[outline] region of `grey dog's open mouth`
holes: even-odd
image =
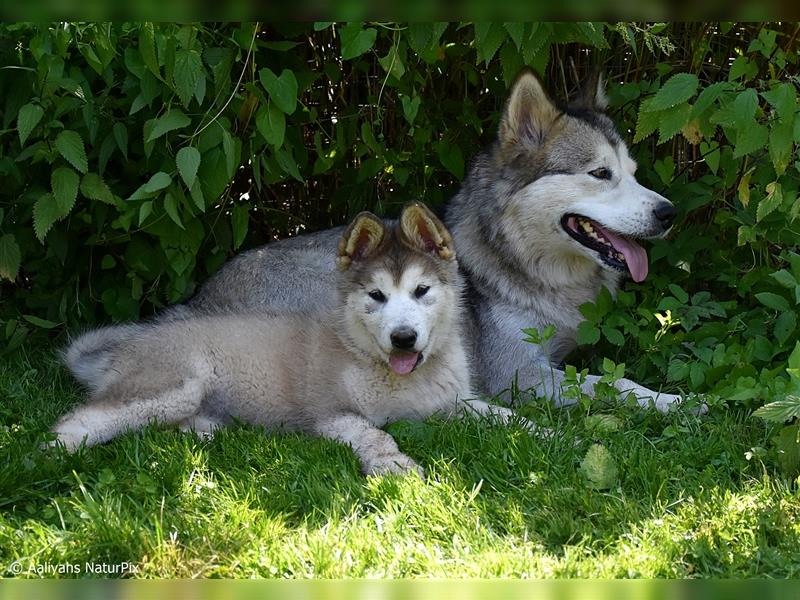
[[[587,217],[569,212],[561,218],[561,225],[568,235],[585,247],[595,252],[606,265],[618,271],[629,273],[634,280],[640,282],[646,278],[648,270],[648,262],[645,250],[633,240],[612,232],[605,227]]]

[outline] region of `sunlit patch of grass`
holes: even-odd
[[[49,427],[82,394],[48,352],[16,356],[0,366],[0,452],[0,570],[18,560],[27,570],[31,565],[96,562],[133,564],[138,577],[647,577],[790,577],[800,575],[800,498],[794,483],[783,479],[772,464],[744,457],[752,447],[769,445],[764,424],[742,413],[717,409],[703,418],[679,413],[666,416],[622,407],[601,409],[617,418],[619,426],[603,432],[579,411],[559,410],[537,403],[522,407],[520,412],[560,432],[548,441],[532,437],[518,426],[505,427],[480,420],[405,422],[388,427],[402,449],[423,465],[429,477],[363,478],[351,450],[340,444],[296,434],[266,434],[257,428],[236,424],[207,442],[175,430],[151,428],[72,455],[38,449]],[[601,443],[614,459],[620,476],[610,489],[593,490],[578,468],[591,443]]]

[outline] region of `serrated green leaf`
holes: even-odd
[[[758,97],[756,92],[753,88],[748,88],[736,96],[733,105],[733,112],[737,124],[742,124],[753,118],[758,107]]]
[[[377,30],[373,28],[362,29],[362,26],[358,23],[352,23],[340,29],[339,32],[341,40],[341,57],[345,60],[350,60],[363,54],[372,48],[375,42],[377,35]]]
[[[670,291],[677,300],[682,304],[687,304],[689,301],[689,296],[679,285],[670,283],[668,287]]]
[[[674,106],[659,113],[659,136],[658,143],[661,144],[669,140],[681,131],[681,130],[688,121],[691,113],[691,107],[687,104],[681,104],[677,106]]]
[[[157,77],[161,80],[161,75],[156,55],[155,42],[154,27],[152,23],[143,23],[140,28],[138,42],[139,53],[145,66]]]
[[[620,430],[623,425],[623,421],[619,418],[610,414],[595,414],[587,416],[584,420],[584,427],[594,435],[606,435]]]
[[[695,362],[690,365],[689,376],[690,382],[693,388],[697,388],[702,385],[705,380],[705,374],[706,366],[697,362]]]
[[[101,201],[108,204],[117,205],[112,192],[99,175],[94,173],[87,173],[83,178],[80,185],[80,190],[84,197],[89,199]]]
[[[736,144],[733,157],[738,158],[755,151],[764,149],[768,142],[769,131],[765,126],[752,119],[748,119],[739,123],[737,130]]]
[[[190,118],[183,113],[180,109],[171,109],[164,115],[156,119],[149,134],[144,142],[151,142],[171,131],[183,128],[189,125],[191,122]]]
[[[520,51],[522,47],[525,25],[524,23],[518,22],[505,22],[503,25],[516,46],[517,51]]]
[[[636,131],[633,142],[638,143],[650,135],[658,129],[660,122],[660,113],[656,112],[647,112],[640,109],[637,119]]]
[[[188,106],[197,88],[198,82],[201,77],[205,77],[202,65],[202,60],[199,53],[195,50],[190,50],[182,49],[177,52],[175,56],[175,68],[173,76],[173,81],[175,86],[175,90],[184,106]]]
[[[798,283],[794,275],[785,269],[780,270],[769,275],[773,278],[782,286],[788,289],[793,290]]]
[[[249,220],[249,212],[250,206],[247,204],[239,204],[234,206],[231,212],[231,223],[233,235],[233,248],[238,249],[244,241],[248,230]]]
[[[646,107],[643,105],[641,110],[648,112],[658,111],[673,107],[686,102],[694,95],[700,82],[696,75],[688,73],[678,73],[670,78],[658,91],[654,97],[647,103]]]
[[[521,55],[509,39],[501,48],[499,57],[503,72],[503,78],[507,87],[510,87],[515,78],[522,68],[523,64]]]
[[[70,213],[76,200],[79,187],[80,179],[77,173],[71,169],[64,167],[53,170],[51,177],[51,183],[53,196],[57,207],[59,211],[59,218],[63,218]]]
[[[713,104],[720,96],[724,92],[730,88],[730,84],[726,82],[717,82],[708,86],[701,91],[693,105],[692,110],[691,118],[697,117],[710,108]]]
[[[288,69],[284,69],[279,77],[274,74],[269,68],[264,68],[259,71],[259,80],[279,109],[288,115],[293,114],[296,109],[298,89],[298,84],[294,73]]]
[[[86,173],[88,170],[88,163],[83,141],[79,134],[73,131],[65,130],[59,133],[54,142],[56,148],[63,157],[74,167],[81,173]]]
[[[594,345],[600,340],[600,329],[591,322],[589,321],[583,321],[578,325],[577,332],[577,343],[580,345]]]
[[[770,158],[776,171],[777,176],[783,175],[791,159],[794,145],[793,134],[793,127],[780,122],[773,122],[770,128],[768,145]]]
[[[286,126],[284,113],[278,108],[275,102],[269,102],[267,106],[262,106],[259,110],[256,116],[256,125],[258,130],[267,142],[275,147],[279,147],[283,144]]]
[[[58,206],[51,193],[47,193],[39,197],[34,205],[33,212],[33,216],[34,232],[38,240],[43,243],[47,234],[55,223],[61,216]]]
[[[753,416],[772,422],[782,423],[796,417],[800,417],[800,397],[789,395],[787,397],[767,404],[754,411]]]
[[[618,469],[615,461],[612,455],[605,446],[598,444],[593,444],[588,450],[580,465],[580,470],[586,479],[591,488],[599,490],[608,489],[614,486],[617,480],[618,474]]]
[[[120,151],[127,161],[128,158],[128,134],[126,126],[120,122],[114,124],[112,130],[113,136]]]
[[[483,62],[488,65],[500,47],[507,37],[507,33],[501,24],[496,22],[490,23],[475,23],[475,44],[477,51],[477,57],[476,64]]]
[[[28,103],[20,108],[17,117],[17,127],[21,146],[24,146],[25,142],[35,127],[41,120],[44,114],[44,110],[40,106]]]
[[[201,156],[199,151],[195,147],[187,146],[180,149],[176,156],[176,165],[181,177],[188,188],[191,189],[194,184],[201,161]]]
[[[770,292],[763,292],[755,294],[756,299],[763,305],[778,311],[788,311],[790,307],[787,300],[783,296]]]
[[[605,338],[611,343],[618,346],[622,346],[625,341],[624,335],[616,328],[607,326],[602,326],[602,332]]]
[[[772,89],[761,94],[775,110],[779,118],[785,125],[789,125],[793,120],[797,109],[796,92],[793,84],[784,82],[777,85]]]
[[[13,281],[18,275],[21,262],[21,254],[19,246],[13,234],[5,234],[0,239],[0,277]]]
[[[608,48],[609,46],[604,33],[604,24],[601,22],[576,22],[575,25],[589,44],[597,48]]]
[[[684,380],[689,375],[689,366],[687,362],[678,359],[674,359],[669,362],[667,369],[667,381],[671,382]]]

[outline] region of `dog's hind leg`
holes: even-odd
[[[186,378],[180,385],[156,393],[136,395],[128,397],[113,397],[115,391],[119,391],[124,386],[113,386],[94,400],[75,409],[61,418],[51,430],[58,436],[54,444],[61,444],[70,452],[74,451],[83,443],[90,446],[109,441],[123,432],[140,429],[153,421],[164,424],[180,423],[196,414],[207,391],[207,381],[201,377]]]
[[[641,408],[648,408],[652,407],[661,412],[666,413],[672,406],[679,405],[682,401],[681,396],[654,391],[628,379],[622,378],[614,381],[613,385],[618,393],[618,401],[625,401],[632,393]],[[553,399],[556,406],[566,406],[577,403],[577,399],[573,396],[564,392],[568,386],[564,372],[554,368],[542,367],[542,374],[535,388],[538,395]],[[596,397],[595,387],[602,377],[595,375],[587,375],[580,385],[580,391],[592,398]],[[701,406],[697,412],[705,412],[706,407]]]
[[[362,470],[366,475],[399,474],[414,472],[424,478],[424,473],[421,467],[412,459],[400,451],[394,439],[386,432],[378,428],[362,417],[355,414],[343,414],[314,424],[314,431],[320,435],[350,445],[360,461]]]

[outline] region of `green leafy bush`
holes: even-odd
[[[621,291],[615,303],[607,294],[585,308],[579,341],[599,345],[600,355],[626,365],[629,376],[656,387],[666,378],[674,388],[711,394],[752,406],[800,394],[785,367],[799,338],[796,311],[800,295],[798,164],[798,27],[794,24],[673,23],[669,24],[545,23],[148,24],[0,24],[2,135],[0,139],[0,265],[6,345],[17,346],[32,327],[61,329],[89,322],[138,318],[191,295],[197,284],[237,251],[298,232],[328,227],[365,208],[388,214],[413,196],[439,206],[452,195],[477,149],[491,141],[508,85],[523,64],[540,71],[555,94],[563,97],[597,63],[607,72],[611,114],[632,143],[641,182],[675,201],[680,215],[671,239],[651,246],[651,278]]]

